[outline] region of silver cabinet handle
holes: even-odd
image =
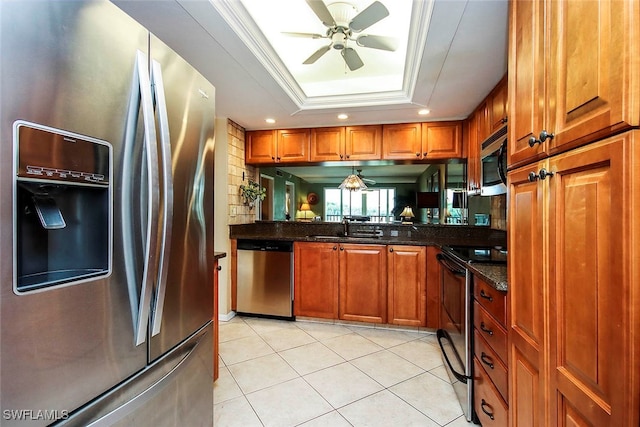
[[[162,175],[163,203],[162,209],[163,211],[161,231],[161,250],[158,263],[158,279],[156,296],[152,316],[152,336],[157,335],[160,331],[165,297],[168,272],[168,263],[171,244],[171,233],[173,214],[173,189],[171,147],[166,99],[164,89],[161,66],[155,59],[152,63],[151,80],[154,90],[160,135],[160,148],[162,167],[161,171]]]

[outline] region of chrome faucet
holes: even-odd
[[[349,220],[345,217],[344,216],[342,221],[343,227],[343,234],[345,237],[349,235]]]

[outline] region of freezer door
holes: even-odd
[[[111,427],[148,426],[159,427],[192,426],[211,427],[213,423],[213,412],[212,408],[213,396],[212,376],[213,338],[212,322],[209,322],[206,326],[133,378],[73,415],[67,420],[63,420],[58,427]]]
[[[113,209],[113,268],[110,276],[73,285],[17,295],[11,287],[15,266],[12,249],[14,218],[13,193],[15,189],[12,172],[14,155],[13,123],[19,119],[107,141],[113,146],[113,195],[117,194],[122,186],[120,171],[123,138],[137,50],[148,51],[148,32],[109,2],[49,1],[1,1],[0,6],[1,73],[0,158],[0,263],[0,337],[2,350],[0,382],[2,425],[47,425],[112,387],[145,367],[147,353],[146,345],[135,346],[133,336],[133,310],[123,271],[120,208]],[[72,212],[62,212],[68,224],[79,219]],[[137,244],[143,240],[138,233],[133,239]]]
[[[151,48],[152,70],[157,81],[160,72],[164,88],[163,94],[166,100],[167,120],[170,144],[170,163],[161,173],[161,188],[168,181],[172,182],[170,211],[161,213],[161,223],[167,214],[170,218],[168,236],[159,236],[166,239],[165,251],[160,256],[160,271],[165,271],[166,283],[158,282],[152,321],[156,334],[151,339],[150,360],[154,360],[178,344],[213,317],[213,210],[214,120],[215,94],[213,86],[185,61],[162,42],[152,35],[150,44]],[[166,197],[168,190],[164,190],[162,198]],[[156,96],[162,96],[156,89]]]

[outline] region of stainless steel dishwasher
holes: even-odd
[[[289,241],[257,240],[238,240],[237,245],[237,310],[238,314],[261,316],[293,320],[293,243]]]

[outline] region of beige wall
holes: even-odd
[[[235,224],[250,223],[254,221],[257,209],[251,209],[243,204],[239,192],[239,187],[243,181],[243,172],[246,179],[255,179],[257,172],[254,167],[245,165],[244,154],[245,129],[227,118],[216,118],[216,125],[214,203],[214,251],[227,252],[227,257],[220,260],[219,264],[222,268],[219,272],[219,314],[222,319],[228,319],[231,314],[231,277],[230,273],[231,259],[231,249],[229,237],[229,224]]]

